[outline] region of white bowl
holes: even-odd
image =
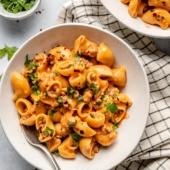
[[[10,20],[21,20],[30,16],[34,14],[35,11],[38,7],[41,1],[42,0],[36,0],[34,6],[29,10],[16,13],[11,13],[6,10],[2,5],[0,2],[0,16],[2,16]]]
[[[128,109],[129,118],[123,122],[118,130],[118,136],[114,144],[106,148],[101,148],[93,160],[87,159],[79,153],[74,160],[67,160],[55,155],[55,157],[62,170],[107,170],[114,167],[120,163],[134,150],[140,139],[145,127],[147,119],[149,107],[149,88],[146,74],[138,58],[130,47],[122,40],[113,34],[96,27],[84,24],[73,24],[63,24],[48,29],[34,36],[23,44],[12,58],[1,80],[0,95],[0,116],[2,125],[7,137],[12,145],[21,156],[31,164],[39,169],[48,170],[52,170],[53,167],[45,155],[38,149],[28,144],[23,135],[19,123],[19,117],[15,105],[12,100],[13,92],[11,85],[11,76],[12,72],[16,71],[20,72],[24,66],[25,56],[34,57],[37,53],[46,51],[47,52],[53,47],[59,44],[68,47],[73,47],[74,40],[80,35],[84,35],[92,41],[97,43],[104,42],[111,48],[115,55],[115,66],[125,65],[127,72],[127,85],[122,91],[128,95],[132,99],[133,105]]]
[[[166,39],[170,38],[170,28],[169,28],[165,30],[161,29],[159,26],[153,25],[148,24],[142,21],[141,18],[133,18],[129,15],[128,10],[128,5],[122,3],[121,0],[117,0],[113,1],[109,0],[101,0],[102,3],[115,18],[128,28],[136,32],[153,38],[157,38]]]

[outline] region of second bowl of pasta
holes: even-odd
[[[97,168],[99,170],[106,170],[114,167],[123,161],[133,150],[139,141],[144,130],[148,114],[149,104],[149,89],[146,74],[138,58],[129,46],[119,38],[112,34],[99,28],[84,24],[63,24],[48,29],[36,35],[23,44],[16,53],[10,62],[2,78],[0,93],[4,97],[0,99],[0,115],[3,128],[9,140],[18,153],[30,163],[40,169],[49,170],[54,169],[44,154],[39,150],[28,144],[23,136],[21,129],[20,124],[27,126],[35,126],[38,140],[45,145],[54,156],[62,170],[73,170],[77,169],[86,170],[86,169],[93,170]],[[139,76],[139,80],[134,82]]]
[[[169,15],[170,3],[167,1],[163,1],[157,0],[159,1],[149,0],[119,0],[113,1],[105,0],[101,0],[102,3],[115,18],[128,28],[136,32],[150,37],[153,38],[168,39],[170,36],[169,32],[170,30],[170,13]]]

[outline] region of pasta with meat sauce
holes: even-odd
[[[127,110],[132,104],[131,99],[125,94],[120,92],[120,87],[123,88],[126,84],[126,69],[124,66],[114,67],[114,55],[110,48],[105,43],[97,44],[89,40],[85,36],[81,35],[74,42],[73,48],[69,48],[64,46],[56,46],[46,53],[38,53],[33,59],[29,59],[27,54],[24,65],[26,65],[21,72],[13,72],[11,80],[14,93],[13,100],[15,103],[20,118],[19,123],[28,126],[35,126],[39,135],[38,137],[39,141],[45,143],[50,152],[58,153],[62,157],[68,159],[75,159],[78,150],[87,158],[92,159],[99,150],[101,146],[105,147],[111,145],[116,140],[117,136],[116,130],[120,125],[121,121],[126,117]]]
[[[170,22],[170,1],[168,0],[121,0],[121,2],[128,5],[128,11],[131,17],[135,18],[137,17],[141,17],[142,21],[143,21],[146,23],[153,25],[157,25],[163,29],[165,30],[165,29],[169,28]]]

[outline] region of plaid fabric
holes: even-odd
[[[91,24],[102,28],[114,33],[128,43],[138,56],[146,71],[148,78],[150,86],[150,94],[151,100],[150,107],[150,111],[146,127],[142,137],[139,143],[135,149],[127,159],[114,169],[119,170],[144,170],[166,170],[170,169],[170,159],[167,158],[170,157],[170,57],[159,51],[155,46],[151,38],[139,34],[130,30],[117,21],[107,10],[101,3],[100,0],[73,0],[65,4],[61,10],[58,17],[57,24],[62,23],[74,22],[85,23]]]

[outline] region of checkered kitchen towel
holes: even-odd
[[[63,6],[60,12],[57,20],[57,24],[62,23],[75,22],[91,24],[102,28],[114,33],[128,43],[137,54],[145,69],[149,81],[151,93],[150,94],[151,100],[149,117],[147,123],[144,133],[139,143],[135,149],[127,159],[114,169],[119,170],[170,170],[170,56],[168,56],[158,50],[157,49],[150,38],[139,34],[132,31],[127,28],[119,23],[107,10],[102,4],[99,0],[71,0]]]

